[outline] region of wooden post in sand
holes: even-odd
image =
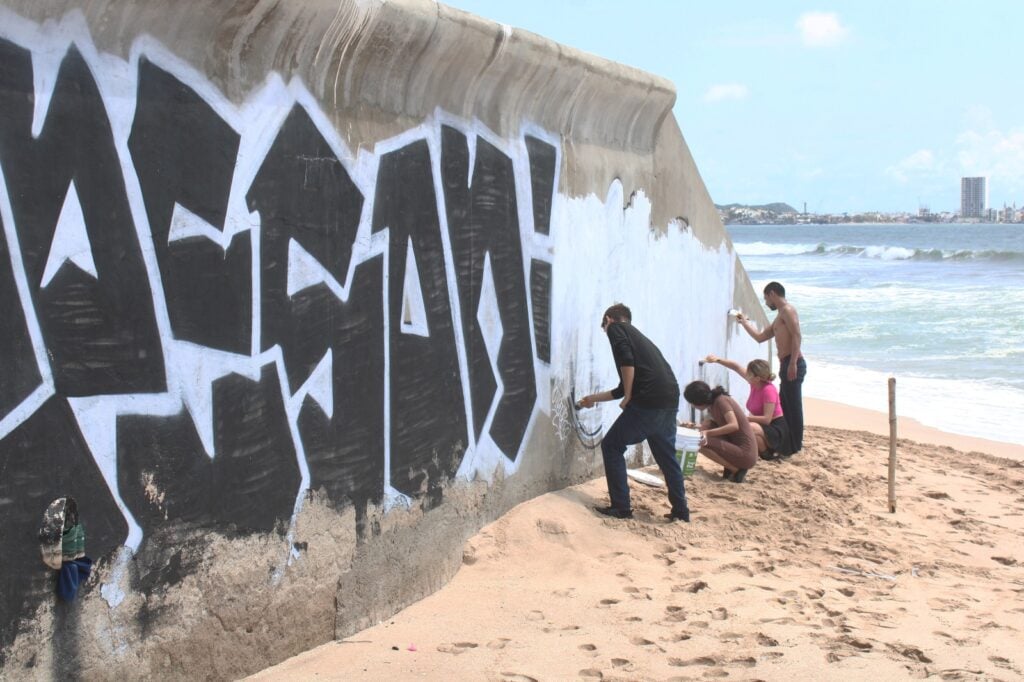
[[[895,389],[896,379],[891,376],[888,380],[889,415],[890,437],[888,472],[888,497],[890,513],[896,513],[895,477],[897,454],[896,446],[897,434],[897,420],[895,408]]]

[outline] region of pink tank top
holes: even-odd
[[[746,406],[749,413],[755,415],[759,416],[763,414],[765,403],[774,403],[775,407],[772,419],[783,416],[783,413],[777,390],[772,383],[763,383],[765,384],[750,382],[750,391]]]

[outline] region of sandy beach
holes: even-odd
[[[722,481],[720,470],[703,458],[686,487],[693,516],[691,524],[667,523],[664,491],[631,482],[636,517],[630,520],[607,520],[590,509],[607,501],[604,478],[529,500],[488,526],[466,544],[462,568],[448,586],[376,626],[305,653],[255,675],[256,680],[686,680],[695,679],[785,680],[1024,679],[1024,446],[950,435],[901,419],[896,514],[889,513],[887,501],[888,417],[882,414],[821,401],[808,401],[805,449],[787,462],[760,462],[741,485]]]

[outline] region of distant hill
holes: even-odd
[[[715,205],[717,209],[725,211],[736,209],[750,209],[767,211],[778,214],[787,213],[795,213],[798,211],[786,203],[779,202],[760,205],[747,205],[734,203],[725,205]]]

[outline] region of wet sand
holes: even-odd
[[[524,502],[466,543],[462,568],[449,585],[377,626],[302,654],[254,676],[258,680],[331,680],[432,679],[485,680],[783,680],[1022,679],[1024,666],[1024,447],[950,435],[900,419],[897,513],[889,514],[887,498],[888,418],[883,414],[810,400],[804,450],[786,462],[760,462],[740,485],[721,480],[721,470],[703,457],[686,487],[694,519],[688,524],[665,522],[665,492],[631,482],[636,513],[632,520],[606,519],[590,508],[607,500],[603,478]]]

